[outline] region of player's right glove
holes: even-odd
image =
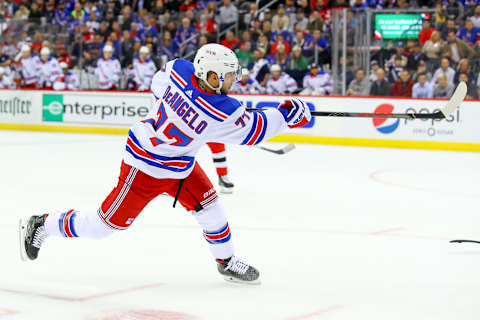
[[[306,103],[298,99],[289,99],[279,106],[278,109],[282,114],[284,116],[285,120],[290,128],[296,128],[301,127],[309,123],[311,119],[311,115],[310,110]]]

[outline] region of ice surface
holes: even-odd
[[[220,276],[196,222],[180,207],[172,209],[172,198],[158,197],[148,206],[128,231],[119,232],[103,241],[53,238],[48,239],[35,262],[21,262],[18,254],[17,223],[19,217],[44,212],[49,209],[96,209],[116,183],[125,137],[117,136],[14,132],[0,132],[0,248],[0,319],[302,319],[403,319],[476,319],[480,318],[479,289],[480,244],[449,244],[450,239],[480,239],[479,189],[480,173],[480,154],[325,146],[301,145],[287,155],[275,155],[258,149],[233,146],[227,148],[231,179],[236,185],[234,194],[220,197],[227,209],[237,253],[260,269],[262,283],[259,287],[226,283]],[[199,162],[216,183],[215,171],[206,147],[199,155]]]

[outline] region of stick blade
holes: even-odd
[[[291,143],[288,144],[284,147],[282,149],[283,153],[287,153],[293,150],[294,148],[295,150],[295,144]]]
[[[465,243],[463,242],[470,243],[480,243],[480,241],[472,240],[468,240],[461,239],[457,240],[451,240],[450,243]]]
[[[447,104],[441,111],[445,117],[447,117],[455,111],[459,106],[463,100],[464,100],[467,93],[467,86],[465,82],[460,82],[448,103]]]
[[[271,149],[266,147],[260,146],[254,146],[257,148],[273,153],[278,154],[280,155],[285,154],[295,149],[295,144],[291,143],[287,144],[287,145],[280,149]]]

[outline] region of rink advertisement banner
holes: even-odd
[[[46,123],[51,123],[105,125],[111,125],[128,127],[135,122],[144,118],[149,112],[153,102],[150,94],[126,93],[120,93],[108,92],[104,93],[94,92],[46,92],[42,94],[42,121]]]
[[[38,96],[35,91],[24,91],[2,90],[0,92],[0,123],[35,123],[39,117],[40,109],[36,107],[38,104],[37,100]]]
[[[98,133],[125,134],[129,126],[145,117],[153,105],[153,96],[148,93],[85,91],[60,91],[0,90],[0,129]],[[458,110],[444,120],[373,118],[315,117],[306,127],[287,131],[274,141],[318,143],[415,148],[480,151],[480,127],[477,123],[480,118],[480,101],[464,101]],[[427,113],[434,112],[444,107],[448,100],[379,98],[325,97],[302,96],[297,98],[303,99],[312,110],[339,112],[354,112],[384,114],[397,113]],[[263,108],[276,107],[290,96],[252,95],[232,95],[249,108]]]

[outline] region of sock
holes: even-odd
[[[205,240],[208,242],[210,250],[215,259],[227,259],[234,255],[234,249],[229,226],[225,216],[223,207],[217,199],[216,201],[204,209],[198,212],[194,212],[193,215],[197,221],[202,227]]]
[[[211,149],[213,161],[216,168],[217,174],[220,176],[227,175],[228,173],[227,161],[226,156],[226,148],[224,144],[218,143],[208,143],[209,148]]]
[[[94,239],[101,239],[111,234],[115,231],[108,226],[99,218],[97,211],[89,211],[79,212],[72,209],[67,211],[56,211],[48,215],[45,221],[45,227],[46,231],[49,236],[65,237],[69,238],[82,237]]]

